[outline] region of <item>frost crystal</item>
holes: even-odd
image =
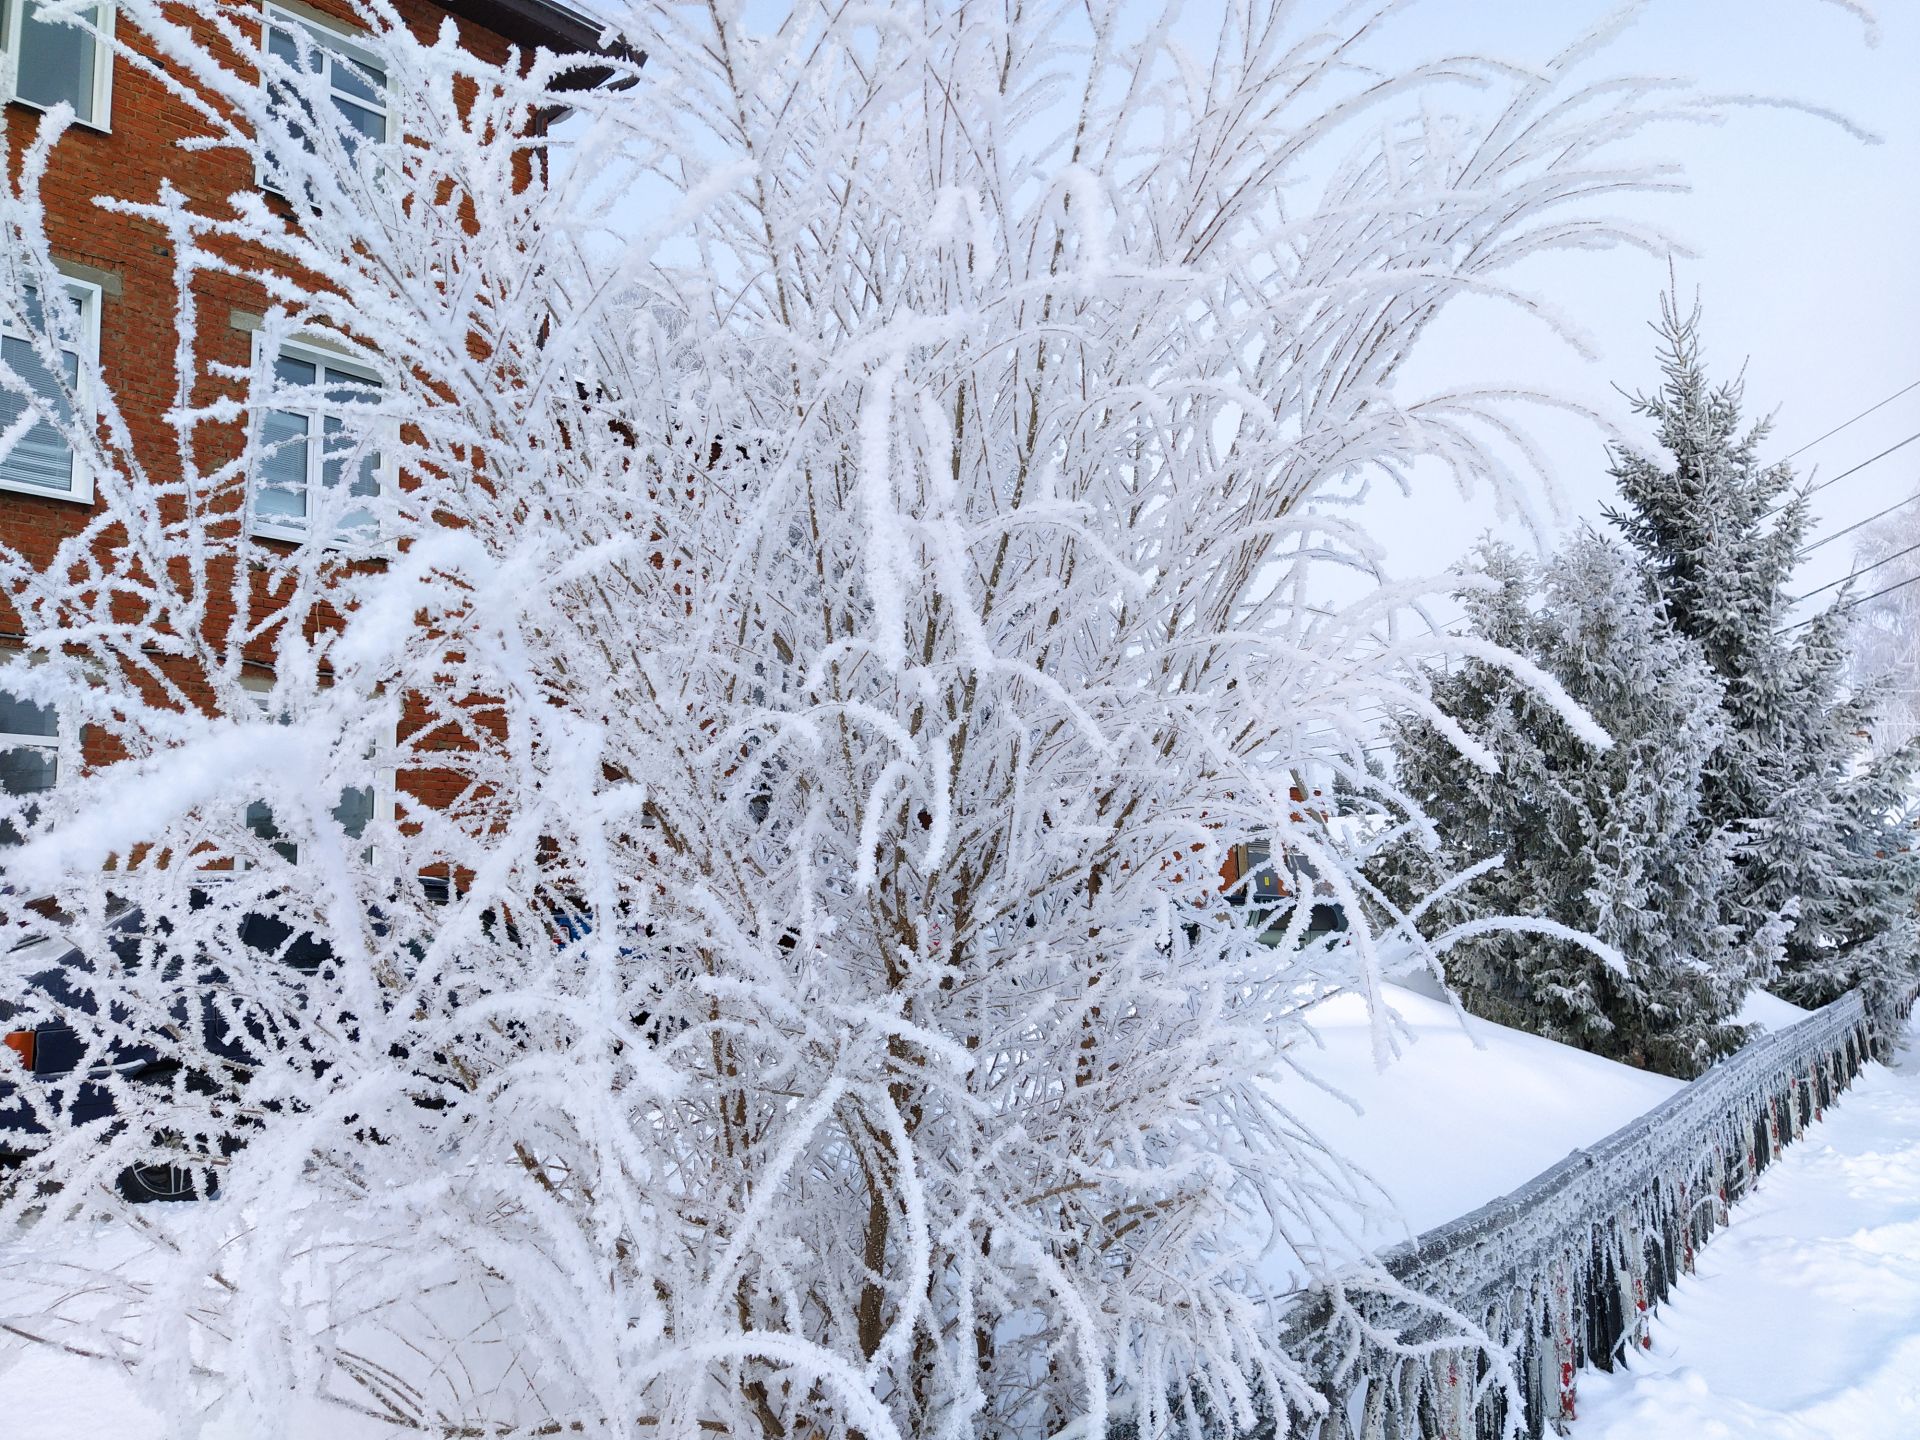
[[[1510,440],[1527,397],[1475,385],[1410,396],[1394,380],[1449,300],[1491,293],[1546,316],[1509,274],[1530,253],[1665,243],[1594,208],[1598,196],[1671,183],[1616,152],[1650,122],[1710,113],[1663,82],[1594,77],[1603,30],[1536,69],[1467,57],[1378,69],[1396,5],[1236,3],[1192,50],[1176,7],[791,4],[762,32],[735,6],[599,5],[643,67],[583,90],[582,61],[536,56],[516,73],[403,29],[389,0],[355,0],[381,68],[389,139],[351,131],[319,70],[261,54],[255,0],[120,0],[114,38],[213,148],[274,188],[204,196],[136,179],[100,203],[151,228],[174,262],[179,333],[166,445],[143,447],[100,366],[36,408],[95,476],[99,506],[46,566],[0,553],[18,656],[0,663],[0,688],[58,712],[61,783],[0,813],[25,842],[8,852],[0,986],[25,1023],[66,1016],[83,1052],[66,1076],[15,1088],[43,1127],[0,1197],[6,1343],[66,1344],[123,1366],[173,1428],[283,1434],[294,1394],[449,1433],[982,1436],[1198,1425],[1173,1382],[1250,1424],[1259,1398],[1306,1394],[1249,1274],[1264,1236],[1311,1254],[1356,1187],[1262,1088],[1330,988],[1375,992],[1392,948],[1357,926],[1339,948],[1306,944],[1304,914],[1271,946],[1218,891],[1224,847],[1256,836],[1308,865],[1355,915],[1356,867],[1294,790],[1344,775],[1380,813],[1418,820],[1365,766],[1362,706],[1408,701],[1421,587],[1383,587],[1350,501],[1427,458],[1520,504]],[[0,308],[52,367],[67,318],[22,304],[57,287],[40,201],[67,115],[55,108],[5,171]],[[133,1212],[109,1188],[130,1165],[182,1173],[213,1202]],[[251,365],[205,360],[236,292],[260,315]],[[1319,603],[1326,567],[1354,576],[1346,603]],[[113,1067],[133,1050],[157,1056],[140,1083]]]

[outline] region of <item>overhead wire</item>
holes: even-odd
[[[1803,499],[1822,491],[1894,453],[1908,445],[1920,440],[1920,431],[1916,431],[1878,453],[1835,475],[1810,486],[1796,495],[1793,499]],[[1770,509],[1762,518],[1768,518],[1783,511],[1794,501],[1790,500]]]
[[[1920,541],[1861,567],[1835,580],[1793,598],[1788,602],[1790,606],[1795,606],[1818,595],[1837,588],[1920,549]]]
[[[1847,603],[1844,609],[1851,610],[1860,605],[1920,582],[1920,572],[1905,579]]]
[[[1788,453],[1782,460],[1791,460],[1847,429],[1920,387],[1920,379],[1915,379]],[[1920,499],[1920,489],[1913,494],[1808,545],[1795,554],[1796,561]],[[1800,498],[1822,492],[1920,439],[1919,430],[1850,467],[1807,488]],[[1920,549],[1918,542],[1791,600],[1794,606],[1845,584]],[[1842,612],[1920,582],[1920,574],[1911,577],[1841,605]],[[1458,634],[1462,626],[1471,625],[1471,617],[1463,614],[1441,625],[1429,625],[1431,634]],[[1362,725],[1389,717],[1389,707],[1376,706],[1352,716],[1352,723]],[[1342,731],[1318,731],[1308,739],[1348,739],[1352,736]],[[1379,740],[1362,748],[1362,753],[1371,754],[1392,748],[1389,742]],[[1783,628],[1778,634],[1800,628],[1818,617],[1811,617]],[[1785,508],[1784,504],[1767,513],[1774,514]]]
[[[1916,379],[1864,410],[1844,421],[1785,456],[1782,460],[1790,460],[1846,429],[1904,395],[1920,386],[1920,379]]]
[[[1920,489],[1916,489],[1912,494],[1877,512],[1807,545],[1796,554],[1795,559],[1799,560],[1830,543],[1873,523],[1920,499]]]
[[[1842,432],[1920,386],[1918,378],[1806,442],[1782,458],[1788,461]],[[1806,546],[1795,555],[1797,560],[1920,499],[1920,490],[1896,503]],[[1813,495],[1861,471],[1919,439],[1917,431],[1876,454],[1808,488],[1802,495]],[[1915,544],[1794,599],[1794,605],[1836,588],[1920,549],[1920,541]],[[1377,702],[1348,717],[1348,724],[1359,728],[1391,717],[1392,707]],[[1920,574],[1847,603],[1842,611],[1920,582]],[[1455,635],[1471,623],[1470,615],[1462,614],[1438,626],[1429,623],[1429,633]],[[1321,729],[1302,737],[1311,741],[1336,740],[1346,742],[1358,738],[1348,729]],[[1393,743],[1380,736],[1359,747],[1361,753],[1370,756],[1391,751]],[[1811,618],[1784,628],[1780,633],[1811,623]]]
[[[1829,614],[1845,614],[1868,602],[1896,592],[1920,582],[1920,572],[1916,574],[1864,596],[1849,600],[1829,611],[1824,611],[1783,627],[1774,633],[1782,635],[1811,624]]]

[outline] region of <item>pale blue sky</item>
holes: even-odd
[[[1735,110],[1721,127],[1672,129],[1646,142],[1648,156],[1683,160],[1695,187],[1690,195],[1643,198],[1615,208],[1655,220],[1699,252],[1676,266],[1683,294],[1704,300],[1709,357],[1725,375],[1744,367],[1751,412],[1777,412],[1773,454],[1785,455],[1920,375],[1920,0],[1879,0],[1881,43],[1869,49],[1861,22],[1834,0],[1649,0],[1640,22],[1597,63],[1607,71],[1694,78],[1710,91],[1799,99],[1841,110],[1885,139],[1871,146],[1816,118],[1776,109]],[[1464,379],[1548,388],[1602,410],[1631,432],[1634,420],[1613,387],[1642,388],[1656,383],[1650,322],[1667,279],[1666,261],[1627,251],[1547,257],[1519,275],[1527,287],[1546,296],[1587,334],[1599,357],[1586,361],[1509,308],[1490,302],[1460,303],[1434,330],[1405,380],[1415,390]],[[1401,18],[1373,58],[1385,65],[1459,52],[1538,62],[1617,6],[1617,0],[1426,0]],[[1466,504],[1446,476],[1434,474],[1412,499],[1378,489],[1366,517],[1386,545],[1395,578],[1445,571],[1496,518],[1484,495]],[[1611,494],[1601,432],[1585,422],[1547,413],[1533,420],[1552,462],[1551,498],[1564,525],[1596,518]],[[1920,441],[1819,493],[1815,536],[1838,530],[1920,485]],[[1805,451],[1796,464],[1830,476],[1920,430],[1920,387],[1861,422]],[[1801,590],[1815,588],[1851,567],[1851,540],[1822,547],[1807,559]],[[1198,44],[1214,26],[1220,0],[1189,0],[1181,28]],[[748,13],[765,25],[786,7],[777,0],[748,0]]]
[[[1794,97],[1835,107],[1885,138],[1871,147],[1820,121],[1771,109],[1738,112],[1719,128],[1669,133],[1662,147],[1687,161],[1696,187],[1691,195],[1645,201],[1638,211],[1656,216],[1700,253],[1676,265],[1684,295],[1697,288],[1705,305],[1708,356],[1724,374],[1745,366],[1748,403],[1755,414],[1775,409],[1774,455],[1785,455],[1920,376],[1920,7],[1911,0],[1880,0],[1882,43],[1869,50],[1857,20],[1820,0],[1654,0],[1647,16],[1614,50],[1613,67],[1696,77],[1710,89]],[[1625,251],[1557,258],[1538,267],[1529,279],[1585,327],[1601,356],[1586,363],[1494,305],[1463,307],[1436,331],[1420,372],[1431,378],[1456,369],[1557,388],[1605,407],[1630,426],[1627,408],[1610,387],[1642,388],[1655,382],[1650,321],[1667,278],[1664,263]],[[1435,0],[1416,27],[1467,48],[1531,58],[1597,5],[1580,0]],[[1410,501],[1384,494],[1371,506],[1399,574],[1426,573],[1455,559],[1488,521],[1485,510],[1436,485]],[[1920,486],[1919,441],[1817,494],[1815,536],[1831,533]],[[1609,494],[1601,437],[1585,424],[1558,418],[1540,427],[1553,458],[1559,501],[1572,521],[1596,516]],[[1834,475],[1920,429],[1920,388],[1809,450],[1794,462],[1819,475]],[[1801,591],[1836,578],[1853,562],[1850,539],[1810,554]]]

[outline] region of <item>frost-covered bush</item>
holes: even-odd
[[[1113,5],[790,6],[762,30],[729,5],[609,8],[644,70],[591,94],[557,61],[511,75],[401,31],[386,0],[359,4],[383,57],[394,140],[349,142],[319,78],[279,61],[259,86],[252,0],[191,7],[123,0],[116,32],[155,53],[177,105],[293,202],[139,189],[107,201],[155,225],[176,262],[181,343],[169,445],[137,447],[105,377],[86,366],[98,428],[36,401],[95,471],[100,507],[47,568],[0,554],[14,658],[0,684],[63,717],[62,784],[3,815],[27,840],[8,857],[4,990],[45,1013],[24,985],[70,937],[89,1064],[147,1045],[178,1067],[145,1086],[107,1077],[120,1118],[70,1123],[71,1083],[27,1088],[49,1130],[0,1197],[6,1335],[112,1357],[182,1432],[214,1416],[269,1436],[302,1393],[445,1433],[884,1435],[1097,1434],[1116,1406],[1158,1432],[1177,1380],[1233,1415],[1292,1373],[1249,1272],[1270,1239],[1314,1269],[1354,1187],[1264,1089],[1329,988],[1376,989],[1386,944],[1361,928],[1336,952],[1261,946],[1216,893],[1223,847],[1261,833],[1353,899],[1353,867],[1289,788],[1332,769],[1414,824],[1358,762],[1362,706],[1408,696],[1407,589],[1380,585],[1351,499],[1423,457],[1510,494],[1516,395],[1474,384],[1421,397],[1393,385],[1435,314],[1462,293],[1509,295],[1508,268],[1536,251],[1644,241],[1597,198],[1665,180],[1616,151],[1652,119],[1700,113],[1663,83],[1585,84],[1602,32],[1536,70],[1469,58],[1369,69],[1396,5],[1231,4],[1205,25]],[[326,405],[342,483],[307,494],[307,544],[264,544],[245,519],[283,481],[287,414]],[[66,117],[56,110],[7,173],[3,310],[24,324],[23,281],[55,294],[38,191]],[[165,1162],[219,1183],[211,1204],[133,1212],[109,1188],[126,1166]],[[251,286],[263,318],[250,368],[205,359],[213,286]],[[379,380],[301,387],[269,359],[301,335]],[[532,123],[565,105],[574,113],[545,163]]]

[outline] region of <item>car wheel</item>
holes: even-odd
[[[130,1203],[142,1203],[184,1201],[212,1197],[218,1190],[217,1178],[211,1170],[196,1172],[188,1168],[169,1165],[136,1165],[125,1168],[116,1179],[116,1191]]]

